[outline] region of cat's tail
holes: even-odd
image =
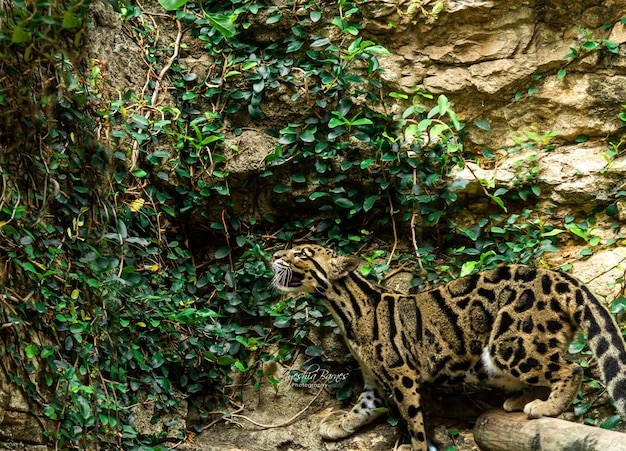
[[[596,358],[609,394],[615,402],[616,407],[621,416],[626,417],[626,345],[622,336],[620,328],[607,307],[597,299],[586,286],[579,284],[579,290],[576,295],[576,302],[577,306],[576,313],[578,321],[588,338],[588,345]]]

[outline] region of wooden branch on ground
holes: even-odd
[[[626,434],[553,418],[528,419],[522,412],[508,413],[500,409],[495,409],[484,413],[477,420],[473,431],[475,440],[482,451],[557,451],[568,450],[601,451],[626,451]]]

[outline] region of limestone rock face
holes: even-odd
[[[606,46],[626,43],[626,26],[619,21],[626,13],[626,3],[617,0],[566,2],[558,0],[490,0],[445,1],[444,10],[434,16],[428,14],[438,2],[431,0],[417,3],[410,0],[395,2],[369,2],[360,6],[364,17],[362,34],[390,50],[391,54],[377,56],[384,70],[382,77],[386,90],[413,93],[416,87],[434,94],[446,94],[462,122],[466,122],[464,145],[468,152],[478,154],[484,147],[495,151],[514,145],[513,137],[532,129],[540,134],[553,133],[553,150],[540,156],[538,177],[542,192],[559,205],[575,206],[593,200],[605,203],[615,202],[621,218],[625,207],[614,196],[623,189],[624,163],[617,161],[606,166],[607,137],[618,143],[624,137],[626,129],[619,117],[626,103],[626,49]],[[229,171],[248,188],[257,183],[257,202],[273,211],[272,193],[263,182],[251,177],[277,144],[259,128],[244,131],[240,136],[227,137],[225,144]],[[299,106],[278,88],[267,100],[267,123],[286,123],[299,113]],[[511,156],[478,178],[496,179],[496,186],[513,187],[520,175],[519,157]],[[466,183],[468,192],[479,194],[481,190],[468,168],[452,175],[455,187]],[[489,122],[490,133],[475,124],[477,120]],[[286,176],[277,169],[275,182],[284,183]],[[190,68],[200,63],[197,54],[189,63]],[[255,210],[244,198],[245,211]],[[334,27],[323,29],[332,35]],[[475,166],[474,171],[480,174],[483,169]]]
[[[15,443],[15,447],[1,448],[4,449],[21,449],[17,446],[21,446],[30,451],[36,451],[48,449],[45,445],[46,439],[42,426],[43,422],[39,420],[30,412],[31,408],[28,401],[20,390],[12,383],[3,370],[0,374],[0,447],[3,447],[4,442]],[[20,445],[24,443],[28,445]]]
[[[443,93],[449,97],[461,119],[469,124],[469,141],[477,146],[500,147],[513,132],[537,125],[546,131],[553,130],[563,139],[570,140],[581,134],[604,137],[620,131],[621,123],[617,115],[622,111],[626,57],[623,50],[618,54],[607,51],[587,51],[581,46],[590,41],[609,40],[618,45],[626,40],[626,26],[618,22],[626,11],[626,5],[618,1],[586,2],[493,0],[489,1],[449,1],[438,17],[427,20],[421,12],[411,13],[410,1],[401,1],[396,9],[385,8],[376,4],[368,4],[367,16],[369,21],[365,29],[390,50],[392,55],[380,57],[387,72],[384,77],[389,83],[410,93],[415,86],[420,86],[433,93]],[[493,131],[488,136],[472,127],[472,122],[477,119],[489,120]],[[565,58],[573,48],[578,50],[577,58]],[[424,8],[427,12],[434,2],[423,2]],[[558,72],[563,69],[567,75],[559,77]]]
[[[580,205],[586,202],[611,202],[619,191],[623,190],[626,184],[626,157],[617,158],[608,165],[604,155],[606,148],[601,145],[571,145],[559,147],[559,153],[547,153],[536,159],[530,160],[531,152],[521,155],[511,155],[503,159],[494,169],[483,169],[470,161],[465,168],[456,170],[452,177],[455,181],[453,186],[468,194],[478,194],[483,191],[479,180],[489,180],[497,188],[513,189],[519,180],[519,175],[530,169],[531,163],[538,168],[536,179],[544,199],[549,200],[560,206],[571,206]]]

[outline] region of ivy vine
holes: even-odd
[[[413,290],[503,262],[532,262],[558,248],[562,234],[574,235],[590,250],[620,241],[602,243],[593,233],[593,217],[567,217],[561,225],[541,220],[540,185],[532,157],[514,185],[505,189],[480,180],[489,209],[474,225],[458,221],[466,200],[450,184],[450,173],[471,161],[486,165],[523,148],[540,151],[550,144],[551,135],[528,131],[511,148],[471,155],[462,147],[465,129],[445,95],[388,92],[381,79],[380,59],[388,50],[362,35],[359,3],[342,0],[335,5],[302,4],[278,6],[244,0],[202,3],[185,0],[160,0],[159,20],[171,30],[171,41],[164,47],[155,28],[142,21],[143,5],[132,1],[110,1],[128,33],[140,43],[151,78],[143,89],[111,95],[103,86],[103,66],[84,55],[90,0],[12,2],[0,12],[0,66],[7,75],[0,84],[0,103],[6,111],[0,129],[1,149],[0,248],[5,266],[1,274],[2,353],[12,380],[32,403],[32,413],[52,421],[45,434],[58,449],[84,449],[94,444],[129,449],[157,449],[173,423],[162,424],[162,432],[148,436],[135,425],[133,408],[147,398],[159,412],[177,411],[183,398],[197,405],[203,419],[230,402],[226,388],[236,372],[257,383],[279,383],[257,373],[256,361],[290,361],[299,347],[310,346],[308,328],[334,325],[319,305],[306,308],[293,299],[278,299],[269,287],[272,275],[267,263],[272,251],[302,240],[323,242],[343,252],[363,252],[365,273],[381,278],[392,263],[414,270]],[[244,181],[230,172],[227,138],[241,136],[247,123],[264,124],[265,135],[275,144],[256,172]],[[284,211],[241,216],[235,207],[242,190],[260,190],[267,186]],[[213,61],[203,76],[190,72],[180,58],[186,33]],[[277,93],[287,96],[290,120],[268,119],[267,106]],[[279,38],[269,43],[254,38],[254,29],[274,25]],[[380,236],[391,245],[371,249]],[[389,113],[398,101],[404,108],[399,114]],[[173,103],[161,103],[166,87]],[[612,50],[608,42],[589,40],[599,46]],[[319,358],[319,348],[310,348],[309,356]],[[476,122],[481,130],[491,129],[486,121]],[[426,15],[441,13],[439,4]]]

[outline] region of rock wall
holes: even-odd
[[[626,135],[619,114],[625,111],[626,71],[626,26],[619,21],[626,16],[626,4],[621,0],[585,0],[574,2],[555,0],[446,0],[442,11],[435,16],[429,13],[438,2],[403,0],[398,2],[364,2],[360,7],[363,18],[362,35],[387,48],[392,54],[377,56],[383,68],[384,91],[412,93],[417,88],[448,97],[459,117],[466,124],[464,146],[468,152],[479,154],[484,147],[496,152],[515,143],[513,138],[531,130],[540,137],[550,132],[550,151],[539,151],[540,184],[545,198],[570,210],[596,200],[601,206],[616,201],[623,221],[626,209],[614,196],[625,188],[621,181],[625,171],[621,148],[617,146],[617,159],[607,166],[608,140],[618,144]],[[233,184],[231,188],[237,214],[255,210],[257,214],[285,208],[285,203],[272,200],[271,183],[255,180],[265,157],[273,151],[277,141],[262,132],[265,127],[280,129],[290,121],[297,121],[306,107],[302,99],[297,101],[281,86],[264,94],[264,116],[252,124],[245,111],[230,119],[232,129],[241,128],[237,134],[227,131],[224,147]],[[106,65],[101,75],[113,95],[131,89],[135,92],[146,91],[148,76],[140,47],[129,35],[107,2],[92,5],[91,28],[87,35],[90,55]],[[287,16],[273,27],[266,26],[267,13],[249,18],[251,25],[244,35],[256,43],[280,42],[296,20]],[[503,151],[496,168],[472,166],[482,179],[494,179],[494,188],[511,186],[520,171],[520,155],[507,156]],[[196,39],[186,33],[179,60],[198,76],[210,73],[213,63]],[[467,169],[453,173],[451,185],[466,185],[465,192],[470,194],[478,188]],[[175,31],[171,22],[160,32],[164,50],[171,44]],[[336,38],[338,32],[334,24],[317,24],[320,35]],[[330,1],[319,4],[329,21],[337,12],[337,3]],[[155,0],[144,5],[147,12],[163,11]],[[308,13],[294,10],[295,16],[307,17]],[[289,177],[276,168],[276,178]],[[406,106],[398,99],[397,109],[402,112]],[[249,192],[256,189],[256,198],[250,199]],[[164,60],[171,55],[164,51]]]
[[[0,406],[0,449],[15,450],[25,449],[29,451],[44,451],[49,448],[45,445],[47,441],[45,434],[45,424],[46,420],[34,416],[31,411],[31,406],[28,400],[18,387],[11,382],[11,379],[4,369],[0,371]]]
[[[378,56],[383,70],[384,91],[412,94],[416,88],[436,94],[445,94],[465,126],[464,146],[469,153],[479,154],[486,148],[495,151],[514,145],[514,139],[529,131],[541,136],[550,134],[550,151],[540,154],[541,185],[550,200],[571,209],[594,200],[604,204],[616,201],[615,194],[622,190],[623,163],[618,161],[606,172],[608,141],[619,143],[626,135],[619,113],[624,112],[624,94],[626,90],[626,58],[623,44],[626,40],[626,26],[619,21],[626,16],[626,4],[618,0],[573,2],[538,0],[448,1],[436,17],[429,14],[436,1],[365,2],[360,8],[364,17],[362,35],[389,49],[391,54]],[[284,211],[284,202],[276,201],[268,183],[254,181],[260,164],[277,142],[260,131],[266,127],[279,129],[290,121],[297,122],[306,105],[290,99],[291,93],[280,88],[268,92],[263,104],[267,114],[241,135],[226,137],[227,150],[235,143],[237,150],[229,155],[229,168],[234,180],[242,180],[240,194],[234,185],[233,196],[241,198],[239,214]],[[286,18],[268,33],[264,16],[253,19],[248,33],[255,42],[279,41],[288,27],[296,23]],[[519,172],[518,155],[508,159],[504,156],[496,171],[479,172],[487,179],[494,178],[497,188],[511,183]],[[202,64],[202,54],[197,49],[184,57],[195,67]],[[319,26],[321,35],[336,36],[336,26],[325,24]],[[322,4],[330,19],[337,8],[333,1]],[[250,205],[248,193],[252,186],[257,193],[256,205]],[[243,117],[234,118],[235,126],[245,126],[250,119]],[[289,177],[276,168],[276,178]],[[397,101],[398,113],[408,106]],[[624,215],[623,203],[618,202],[620,214]],[[459,178],[468,177],[468,171],[461,171]]]
[[[626,219],[626,203],[615,195],[626,190],[626,159],[619,145],[615,160],[606,159],[610,143],[621,143],[626,135],[623,121],[618,117],[624,110],[626,82],[626,25],[620,21],[626,14],[626,4],[620,0],[566,2],[557,0],[494,1],[446,1],[444,10],[435,17],[425,15],[436,2],[421,2],[422,9],[415,9],[414,2],[402,1],[397,4],[368,3],[366,10],[367,24],[364,31],[391,51],[391,55],[379,57],[386,71],[383,76],[392,89],[411,93],[416,86],[435,94],[446,94],[460,118],[467,124],[466,149],[479,154],[484,147],[496,151],[515,144],[514,139],[529,131],[543,136],[549,132],[551,147],[537,151],[524,151],[522,155],[504,155],[495,167],[482,167],[473,163],[453,174],[451,183],[468,196],[483,192],[476,178],[492,181],[494,188],[512,188],[519,174],[529,167],[524,158],[534,153],[532,163],[538,170],[536,176],[544,204],[553,204],[552,214],[559,218],[571,212],[601,207],[615,202],[622,233]],[[626,251],[623,246],[597,253],[586,262],[577,257],[581,243],[564,243],[564,252],[551,257],[553,265],[575,260],[573,272],[602,294],[617,293],[620,287],[607,287],[622,274]],[[607,238],[614,235],[613,221],[600,214],[595,233]],[[459,220],[470,225],[474,215],[468,214]],[[477,125],[475,121],[488,121],[491,131]]]
[[[616,22],[626,15],[626,5],[620,0],[571,2],[538,0],[524,1],[498,0],[478,1],[447,1],[445,10],[434,19],[427,20],[417,11],[408,17],[411,1],[383,7],[377,2],[368,3],[368,23],[365,29],[390,50],[392,55],[381,58],[387,71],[385,77],[390,84],[409,92],[417,85],[433,93],[445,93],[451,100],[457,112],[469,125],[469,141],[478,148],[485,146],[495,149],[505,144],[510,135],[534,126],[545,132],[553,129],[563,141],[571,141],[580,135],[603,139],[618,132],[622,125],[618,117],[624,102],[623,93],[626,87],[626,62],[623,49],[618,53],[584,49],[592,41],[608,40],[618,45],[626,42],[626,26]],[[489,120],[493,132],[487,133],[472,125],[476,119]],[[573,49],[579,50],[576,58],[565,58]],[[566,75],[559,79],[558,70],[566,70]]]
[[[538,176],[544,199],[557,205],[556,215],[615,202],[623,233],[626,220],[626,206],[615,194],[626,190],[626,161],[618,145],[617,159],[607,164],[607,137],[617,143],[624,138],[624,128],[619,116],[626,101],[626,49],[626,26],[618,21],[626,15],[626,3],[622,0],[584,0],[573,2],[562,0],[447,0],[443,10],[436,17],[427,14],[436,2],[403,0],[399,2],[367,2],[360,5],[365,20],[362,34],[391,50],[391,55],[379,57],[384,73],[385,90],[412,93],[415,87],[448,97],[460,119],[467,124],[466,149],[477,154],[485,147],[494,150],[513,145],[512,137],[534,129],[541,135],[554,130],[551,150],[541,154]],[[88,40],[90,56],[107,63],[103,76],[111,92],[141,91],[148,78],[140,47],[124,31],[118,17],[106,1],[93,4]],[[238,151],[229,156],[231,174],[243,181],[255,174],[266,155],[273,149],[275,142],[260,131],[266,126],[287,123],[298,110],[285,93],[276,92],[268,111],[278,112],[263,119],[239,136],[226,136],[227,149],[237,145]],[[619,288],[606,285],[623,274],[626,247],[620,246],[597,252],[589,259],[582,261],[577,256],[581,243],[569,243],[562,254],[553,257],[554,263],[575,260],[574,274],[593,285],[594,290],[609,294]],[[495,168],[474,165],[453,174],[450,183],[471,201],[480,190],[475,177],[493,181],[494,188],[511,186],[519,173],[521,155],[503,157]],[[0,440],[45,442],[40,428],[33,432],[26,420],[17,420],[28,410],[15,395],[2,404],[6,411],[0,418]],[[241,182],[241,191],[233,184],[233,199],[240,199],[242,208],[272,210],[271,190]],[[212,63],[189,36],[184,36],[187,44],[181,57],[195,73],[206,73]],[[271,42],[275,35],[261,17],[251,30],[262,30],[253,39]],[[596,233],[605,237],[617,234],[611,225],[614,221],[599,214]],[[257,198],[257,205],[249,206],[251,189],[266,190]],[[458,219],[470,225],[473,217],[471,209],[481,205],[470,205],[467,214]],[[161,14],[157,2],[146,2],[145,8]],[[491,132],[476,124],[477,120],[489,122]],[[324,8],[336,9],[335,1],[325,3]],[[573,49],[577,52],[576,58],[565,58]],[[291,437],[277,443],[293,443]]]

